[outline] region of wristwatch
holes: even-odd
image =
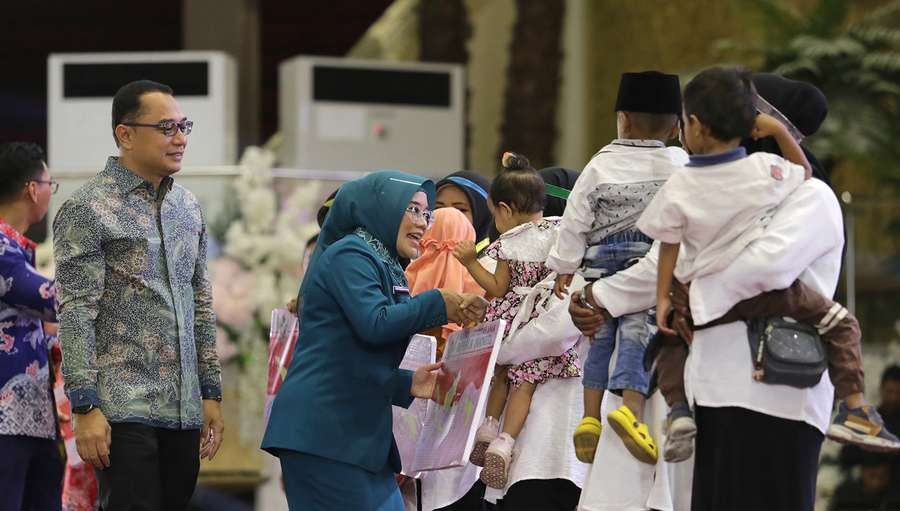
[[[579,296],[579,305],[583,307],[591,310],[595,310],[595,307],[589,302],[588,296],[592,291],[592,286],[593,282],[586,284]]]
[[[86,404],[81,406],[73,407],[71,411],[75,414],[83,415],[88,413],[98,407],[93,404]]]

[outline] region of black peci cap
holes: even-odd
[[[615,111],[621,111],[656,114],[680,114],[682,109],[680,84],[678,76],[654,71],[645,71],[632,73],[623,73],[620,82],[617,100],[615,106]]]

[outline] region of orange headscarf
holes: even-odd
[[[462,293],[473,293],[483,296],[485,292],[475,281],[464,266],[455,259],[452,253],[459,241],[466,240],[475,241],[475,230],[465,215],[451,206],[434,210],[435,217],[433,225],[422,238],[421,244],[422,254],[407,266],[406,271],[410,292],[414,296],[425,291],[437,288],[443,288]],[[452,331],[460,329],[457,325],[449,324],[443,327],[443,335],[445,339]]]

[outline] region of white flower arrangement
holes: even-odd
[[[240,380],[237,389],[241,407],[240,428],[242,441],[246,443],[258,442],[261,434],[267,373],[268,331],[272,309],[284,306],[297,292],[300,279],[300,267],[306,240],[319,229],[314,221],[304,223],[301,219],[314,219],[318,206],[319,183],[305,183],[295,188],[286,199],[280,202],[275,190],[271,169],[275,162],[275,151],[269,148],[249,147],[240,161],[241,172],[231,185],[234,192],[229,198],[237,212],[236,218],[229,224],[225,233],[222,256],[210,263],[213,280],[214,306],[219,327],[217,349],[223,362],[234,361],[240,369]]]

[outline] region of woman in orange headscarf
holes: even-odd
[[[472,278],[466,268],[453,257],[453,250],[459,242],[464,240],[475,241],[475,231],[472,224],[465,215],[456,209],[447,207],[434,210],[434,223],[421,240],[421,255],[410,263],[405,270],[412,296],[431,289],[444,288],[461,293],[473,293],[483,296],[485,292]],[[461,327],[455,324],[449,323],[423,333],[434,336],[438,339],[437,354],[440,360],[448,335]]]

